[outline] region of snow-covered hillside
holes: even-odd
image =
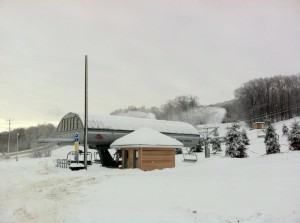
[[[300,222],[300,151],[289,151],[286,137],[282,136],[281,129],[284,122],[289,126],[293,120],[277,123],[275,127],[280,136],[281,154],[265,155],[265,147],[262,138],[257,138],[258,130],[247,130],[251,145],[248,150],[249,159],[236,159],[226,158],[221,155],[211,155],[211,159],[204,159],[204,153],[197,154],[199,159],[197,163],[182,163],[182,155],[176,155],[176,168],[144,172],[137,169],[130,169],[124,170],[104,168],[95,163],[86,170],[76,171],[55,167],[55,159],[60,158],[65,158],[67,153],[74,148],[70,146],[63,147],[53,151],[52,157],[39,159],[21,158],[17,162],[13,159],[0,161],[0,223],[17,222],[136,222],[188,222],[215,223],[219,222],[230,223],[244,222],[255,223],[268,223],[272,222],[281,223],[293,223]]]

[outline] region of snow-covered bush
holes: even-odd
[[[51,157],[52,153],[52,149],[53,150],[58,148],[58,145],[52,144],[46,144],[37,148],[32,149],[32,150],[29,156],[32,158]]]
[[[270,124],[269,124],[266,130],[266,134],[264,142],[266,146],[266,153],[268,154],[279,153],[280,151],[280,146],[277,133],[275,131],[274,127]]]
[[[195,147],[193,151],[196,152],[203,152],[204,148],[204,141],[205,139],[204,138],[200,138],[199,142],[196,147]]]
[[[181,148],[176,148],[175,150],[175,154],[182,154],[183,153]]]
[[[212,144],[212,149],[213,153],[221,152],[222,151],[221,146],[221,140],[217,137],[213,138],[210,140],[211,146]]]
[[[233,123],[231,127],[228,130],[225,137],[225,144],[226,146],[225,155],[234,158],[243,158],[247,157],[246,148],[242,134],[239,130],[240,127],[238,123]]]
[[[283,123],[282,131],[283,135],[288,135],[289,134],[289,130],[288,127],[284,124]]]
[[[288,140],[290,145],[290,150],[300,150],[300,125],[298,121],[296,121],[292,123],[290,132],[288,136]]]
[[[31,154],[30,155],[31,158],[38,158],[47,157],[51,157],[52,153],[52,150],[51,149],[47,149],[45,150],[33,150]]]
[[[2,152],[2,154],[0,156],[1,159],[9,160],[11,158],[10,155],[4,152]]]

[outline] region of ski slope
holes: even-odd
[[[198,154],[198,163],[182,163],[182,155],[176,155],[176,167],[172,169],[157,170],[145,172],[137,169],[130,169],[124,170],[104,168],[95,163],[86,170],[76,171],[55,167],[55,159],[60,158],[65,158],[68,152],[73,149],[71,145],[54,150],[51,157],[35,159],[21,157],[17,163],[14,159],[0,161],[0,219],[0,223],[27,222],[83,222],[87,223],[98,222],[108,222],[115,223],[123,222],[138,223],[169,222],[180,223],[184,222],[215,223],[221,222],[228,223],[246,222],[251,223],[295,223],[300,222],[300,151],[288,151],[286,136],[281,135],[282,122],[274,124],[280,136],[281,154],[265,155],[264,138],[257,138],[257,130],[247,130],[251,145],[248,148],[248,159],[237,159],[227,158],[222,155],[211,155],[211,159],[204,159],[204,153]],[[289,126],[293,120],[288,120],[284,122]],[[225,134],[225,130],[219,134]]]

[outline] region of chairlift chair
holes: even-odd
[[[197,155],[193,150],[192,148],[189,152],[185,153],[183,153],[183,162],[189,162],[193,163],[198,161]]]
[[[257,131],[257,137],[260,138],[264,138],[266,135],[265,131],[263,129],[259,131]]]
[[[75,151],[70,151],[67,155],[67,160],[69,160],[72,162],[70,163],[74,163],[76,162],[74,158],[75,154]],[[81,150],[79,150],[78,157],[78,162],[84,164],[84,152]],[[87,165],[92,165],[92,154],[91,152],[87,152]]]

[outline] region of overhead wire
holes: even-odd
[[[282,109],[268,113],[263,115],[257,116],[252,116],[252,117],[240,120],[240,121],[244,121],[245,122],[257,119],[265,118],[266,116],[270,117],[280,114],[290,111],[294,110],[298,108],[300,108],[300,105],[295,105],[293,106],[292,106],[288,109]]]

